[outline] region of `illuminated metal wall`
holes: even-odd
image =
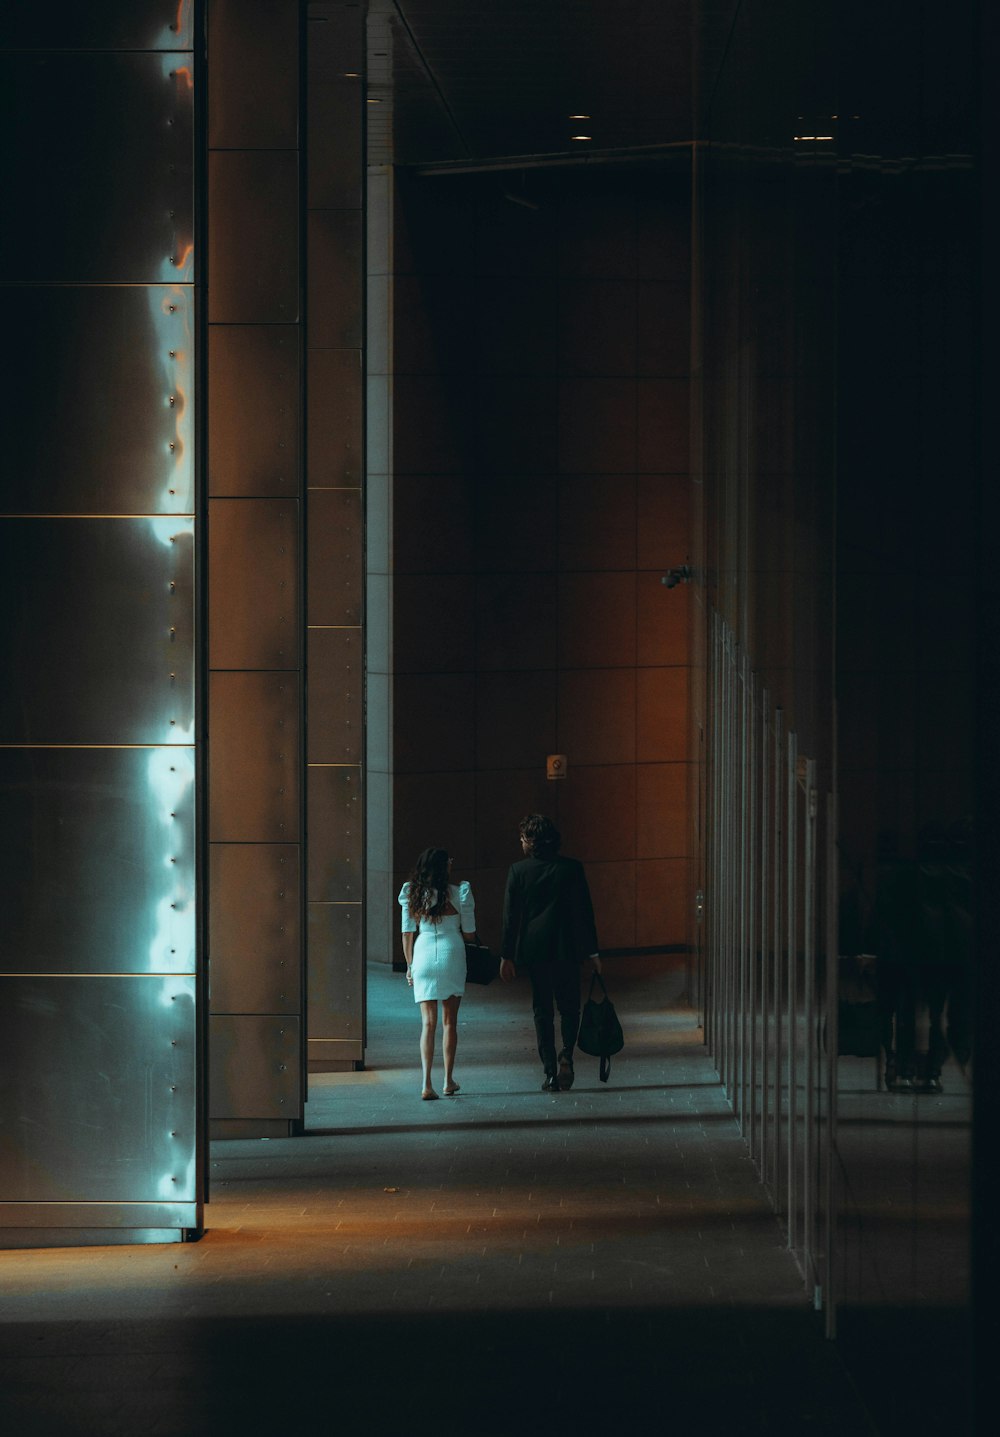
[[[301,414],[303,404],[300,203],[299,5],[210,1],[207,7],[208,273],[208,761],[210,1069],[209,1108],[213,1135],[284,1133],[302,1118],[304,1100],[301,863],[304,823],[301,776],[303,668],[301,638],[302,537]]]
[[[363,664],[362,379],[363,5],[341,3],[301,4],[299,0],[210,0],[207,8],[208,138],[208,524],[210,1116],[213,1136],[294,1133],[304,1118],[307,1059],[353,1063],[363,1057],[363,975],[361,955]]]
[[[2,87],[19,124],[4,126],[5,219],[0,234],[0,265],[6,312],[5,474],[0,519],[3,691],[0,700],[0,793],[5,837],[0,966],[0,1019],[5,1085],[0,1117],[0,1220],[6,1245],[178,1238],[201,1228],[202,1204],[196,872],[194,88],[191,0],[140,0],[110,8],[55,2],[40,9],[22,4],[5,13]]]

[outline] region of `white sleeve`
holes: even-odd
[[[408,905],[409,883],[405,883],[400,891],[398,899],[401,906],[401,933],[414,933],[418,931],[418,922],[411,914]]]
[[[464,881],[459,887],[460,926],[464,932],[472,932],[476,931],[475,908],[475,900],[469,883]]]

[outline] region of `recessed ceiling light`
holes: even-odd
[[[593,137],[589,135],[579,134],[581,135],[573,135],[569,137],[571,141],[591,141]]]
[[[578,113],[576,114],[570,114],[568,118],[575,121],[588,120],[592,117],[588,114]]]
[[[375,97],[367,97],[367,104],[377,104],[382,102],[381,98]]]

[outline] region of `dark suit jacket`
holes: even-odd
[[[546,858],[528,857],[512,865],[508,874],[503,911],[502,955],[521,966],[549,958],[580,961],[599,950],[591,898],[583,866],[575,859],[558,855]]]

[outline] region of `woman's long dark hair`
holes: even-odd
[[[439,848],[427,848],[419,855],[409,881],[408,906],[410,914],[415,920],[424,917],[432,919],[438,918],[449,904],[448,877],[449,856],[447,851]]]

